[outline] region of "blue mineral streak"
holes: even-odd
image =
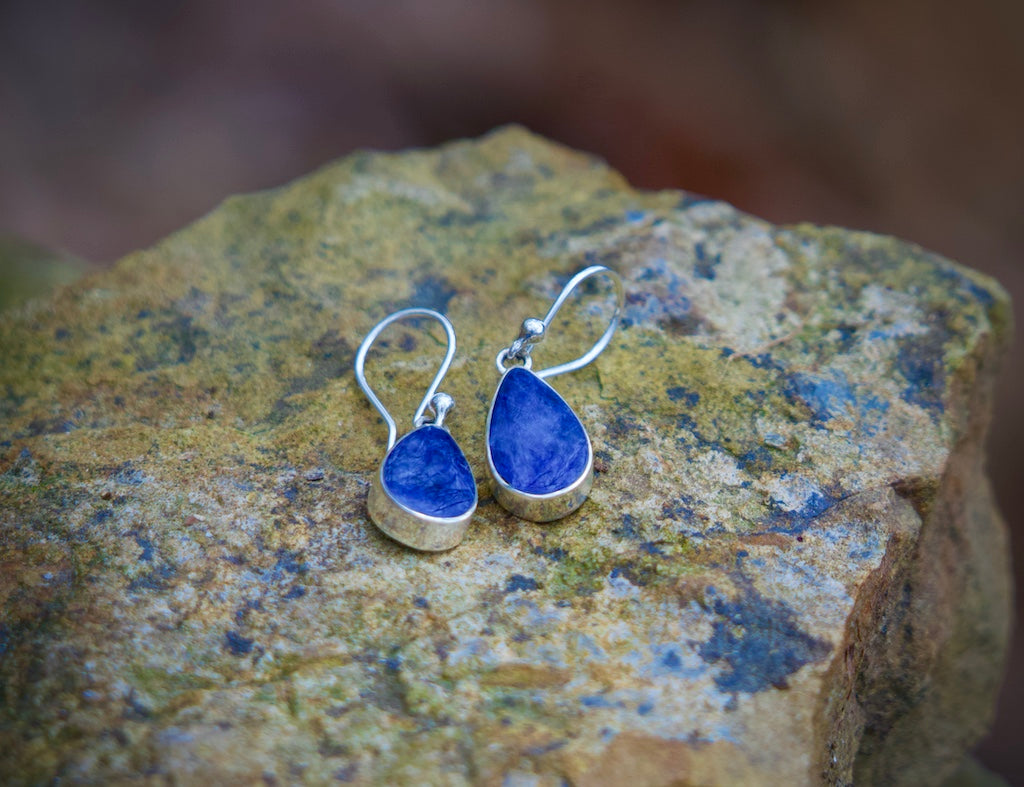
[[[468,512],[476,503],[476,484],[468,463],[454,439],[441,427],[426,425],[412,431],[396,443],[385,459],[382,471],[384,488],[393,499],[410,509],[422,514],[439,517],[458,517]]]
[[[534,495],[550,494],[567,488],[582,477],[587,467],[589,451],[587,436],[579,419],[558,393],[533,373],[521,367],[513,367],[504,374],[495,397],[490,418],[488,443],[494,468],[501,479],[514,489]]]

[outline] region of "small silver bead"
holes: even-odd
[[[436,392],[430,401],[430,406],[435,415],[432,423],[437,426],[441,426],[447,414],[455,406],[455,401],[453,397],[446,393],[442,392]]]
[[[524,339],[531,344],[540,341],[543,337],[545,333],[545,326],[542,320],[535,318],[528,318],[523,321],[520,333],[520,338]]]

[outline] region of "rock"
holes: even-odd
[[[52,251],[17,237],[0,235],[0,310],[17,305],[30,298],[47,294],[56,286],[70,284],[88,271],[88,264],[69,255]]]
[[[1008,548],[982,464],[993,376],[1009,332],[1009,299],[994,281],[898,240],[832,228],[771,226],[723,204],[679,192],[639,193],[601,163],[510,127],[479,140],[403,154],[357,154],[279,190],[231,199],[204,219],[102,274],[5,315],[0,324],[0,597],[0,771],[15,783],[172,778],[183,783],[339,781],[360,784],[940,784],[988,724],[1006,649],[1009,614]],[[482,485],[479,509],[461,547],[438,555],[413,552],[380,535],[365,515],[367,487],[385,452],[386,430],[353,380],[353,351],[369,327],[392,310],[417,304],[446,311],[459,331],[459,352],[444,387],[459,403],[447,421],[481,484],[486,477],[484,421],[497,380],[494,359],[527,315],[541,316],[568,275],[594,261],[615,267],[627,282],[625,321],[608,350],[590,367],[552,381],[591,434],[597,474],[590,498],[575,515],[545,526],[509,516]],[[367,373],[405,430],[444,346],[429,325],[390,328]],[[595,298],[566,311],[534,356],[540,365],[577,355],[602,329]]]

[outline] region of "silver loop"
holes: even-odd
[[[447,336],[448,344],[445,356],[426,393],[414,414],[413,423],[416,428],[425,423],[424,412],[431,402],[454,357],[456,349],[456,339],[454,329],[450,321],[443,315],[433,309],[414,307],[398,311],[381,320],[366,336],[357,351],[354,363],[354,369],[357,382],[367,397],[384,419],[388,429],[388,450],[392,449],[397,437],[397,427],[395,421],[370,387],[365,376],[365,360],[371,346],[381,332],[393,322],[414,317],[429,317],[437,320],[443,326]]]
[[[579,285],[587,279],[597,275],[604,275],[614,284],[616,302],[615,309],[607,328],[590,350],[578,358],[546,369],[536,371],[535,374],[542,379],[577,370],[592,362],[609,344],[619,323],[624,303],[624,288],[620,276],[614,271],[603,265],[594,265],[581,270],[568,281],[542,321],[546,331],[561,307]],[[507,369],[502,365],[511,348],[500,353],[497,360],[499,371],[504,373]],[[525,368],[530,369],[532,364],[531,356],[527,355],[524,361]]]
[[[496,358],[496,364],[499,371],[503,374],[512,366],[505,366],[505,361],[507,361],[512,354],[511,352],[511,348],[505,348],[499,352]],[[527,355],[521,359],[523,362],[522,367],[528,370],[532,369],[533,361],[531,356]]]

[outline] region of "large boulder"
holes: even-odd
[[[0,318],[0,769],[9,783],[174,779],[179,783],[534,784],[935,784],[952,771],[989,721],[1007,644],[1010,584],[1006,538],[982,466],[993,376],[1009,332],[1009,299],[992,280],[899,240],[833,228],[772,226],[721,203],[678,192],[639,193],[601,162],[510,127],[479,140],[400,154],[356,154],[279,190],[235,198],[157,246]],[[597,457],[592,496],[575,515],[545,526],[518,520],[494,503],[485,484],[483,425],[497,377],[493,359],[527,316],[541,316],[570,273],[596,261],[620,271],[628,293],[622,326],[608,350],[590,367],[552,381],[588,427]],[[439,555],[414,552],[384,537],[366,517],[367,487],[384,454],[386,430],[357,387],[350,367],[361,336],[389,311],[414,304],[446,311],[459,333],[459,352],[444,387],[458,402],[447,422],[481,483],[481,503],[463,545]],[[395,327],[368,372],[404,429],[442,351],[441,334],[426,324]],[[598,288],[535,351],[539,363],[578,355],[601,329]]]

